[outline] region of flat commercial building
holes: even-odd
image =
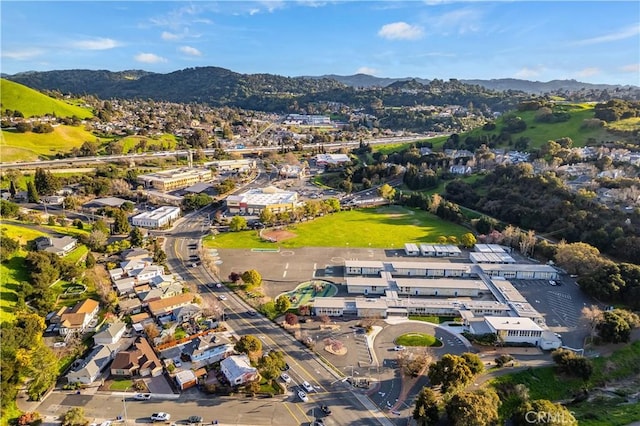
[[[239,159],[235,160],[220,160],[211,162],[205,164],[208,166],[213,166],[216,170],[220,172],[235,171],[244,171],[252,169],[255,169],[257,164],[255,159]]]
[[[552,265],[526,264],[479,264],[477,265],[483,273],[490,277],[502,277],[506,279],[516,279],[553,280],[558,278],[558,272]]]
[[[141,213],[131,218],[132,225],[152,229],[162,228],[169,225],[174,221],[180,217],[181,211],[180,207],[168,206],[163,206],[152,211]]]
[[[226,204],[228,211],[232,214],[236,214],[240,213],[247,214],[259,214],[262,210],[267,209],[275,213],[294,210],[299,204],[297,192],[282,190],[273,186],[263,188],[259,188],[251,189],[241,194],[228,196],[226,200]]]
[[[322,167],[328,165],[339,165],[346,164],[352,162],[349,156],[345,154],[317,154],[316,158],[316,166]]]
[[[162,191],[171,191],[177,189],[186,188],[199,182],[203,182],[211,180],[213,176],[211,169],[191,168],[180,168],[178,169],[166,170],[147,174],[139,175],[137,179],[140,184],[144,185],[145,188],[151,188]]]

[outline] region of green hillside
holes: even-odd
[[[535,121],[538,111],[515,111],[497,119],[496,124],[496,129],[492,131],[486,131],[482,129],[476,129],[460,136],[461,141],[467,136],[478,137],[484,135],[499,135],[505,128],[505,117],[512,115],[519,117],[528,125],[525,131],[511,134],[514,141],[521,137],[530,139],[529,149],[538,148],[548,141],[568,137],[573,140],[573,146],[586,146],[591,138],[597,141],[610,140],[614,137],[609,134],[605,128],[586,128],[583,124],[585,120],[594,118],[594,104],[562,104],[555,107],[554,112],[559,109],[570,114],[569,120],[555,123],[547,123]]]
[[[30,132],[24,133],[20,133],[10,130],[4,130],[0,135],[0,161],[4,162],[27,161],[32,161],[40,159],[54,159],[57,153],[64,154],[69,153],[72,148],[78,148],[86,141],[101,141],[90,132],[81,127],[61,125],[54,128],[54,132],[39,134]]]
[[[54,114],[59,117],[70,117],[75,116],[79,118],[88,118],[93,116],[92,112],[85,108],[70,104],[61,100],[54,99],[28,87],[5,79],[0,79],[0,101],[2,110],[8,109],[20,111],[25,117],[40,116],[47,114]]]

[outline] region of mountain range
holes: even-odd
[[[249,109],[269,111],[292,111],[312,103],[332,101],[359,107],[367,107],[381,99],[386,106],[395,106],[425,104],[452,104],[465,105],[471,102],[476,105],[485,104],[498,110],[506,109],[529,95],[561,91],[567,92],[584,91],[592,92],[611,90],[630,92],[632,97],[640,97],[640,88],[633,86],[615,86],[584,83],[573,80],[556,80],[544,83],[517,79],[473,80],[430,80],[415,78],[384,78],[363,74],[347,76],[334,75],[289,77],[270,74],[243,74],[219,67],[195,67],[164,74],[137,70],[118,71],[96,70],[61,70],[40,72],[30,71],[2,77],[40,91],[56,91],[78,95],[94,94],[102,99],[119,98],[130,99],[134,98],[185,103],[193,102],[206,103],[216,106],[234,106]]]

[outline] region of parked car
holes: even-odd
[[[218,299],[222,301],[227,300],[227,297],[224,295],[220,295],[219,294]]]
[[[332,412],[330,408],[326,405],[322,405],[321,404],[320,409],[325,415],[330,415]]]
[[[287,363],[285,363],[283,368],[281,369],[284,371],[286,371],[290,369],[290,365]]]
[[[192,415],[194,416],[190,416],[187,420],[189,424],[200,423],[202,423],[203,419],[201,416]]]
[[[308,402],[309,400],[307,394],[303,391],[299,391],[298,393],[298,397],[304,402]]]
[[[406,347],[405,347],[401,345],[397,345],[394,347],[394,351],[402,351],[406,350]]]
[[[313,392],[314,390],[314,389],[310,383],[306,381],[303,381],[302,383],[302,387],[308,392]]]
[[[291,382],[291,378],[288,374],[284,373],[283,372],[280,376],[282,380],[286,383],[290,383]]]
[[[171,417],[169,413],[163,412],[156,412],[158,413],[153,413],[150,418],[152,422],[159,421],[169,421]]]
[[[256,311],[252,310],[250,310],[246,312],[251,316],[255,316],[257,315]]]
[[[139,393],[134,396],[135,401],[136,400],[150,400],[151,398],[151,394],[147,393]]]
[[[216,288],[221,288],[222,286],[222,284],[220,283],[216,283]]]

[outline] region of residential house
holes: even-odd
[[[162,374],[162,364],[146,338],[139,336],[128,350],[119,352],[116,356],[111,366],[111,374],[117,376],[133,376],[138,375],[143,377],[150,376],[156,377]]]
[[[75,366],[66,376],[68,383],[79,383],[87,385],[93,383],[99,376],[113,358],[115,354],[114,347],[107,345],[100,345],[95,347],[85,359],[75,365]]]
[[[143,284],[148,283],[155,277],[160,276],[164,274],[164,267],[159,265],[149,265],[140,270],[133,270],[129,271],[129,276],[135,277],[138,284]]]
[[[97,333],[93,336],[94,342],[97,346],[98,344],[107,345],[117,343],[126,331],[126,324],[119,320],[105,325],[101,331]]]
[[[176,373],[175,377],[176,383],[181,390],[185,390],[194,386],[196,386],[197,382],[197,378],[194,371],[190,370],[183,370]]]
[[[222,343],[218,337],[214,334],[209,334],[193,339],[182,347],[182,353],[189,357],[193,367],[202,367],[223,360],[234,353],[234,346],[225,339],[226,343]]]
[[[152,258],[150,254],[146,249],[138,248],[132,248],[127,250],[126,250],[121,253],[121,257],[123,261],[136,260],[140,260],[151,263],[152,262]]]
[[[113,287],[114,287],[116,291],[118,296],[121,296],[133,293],[136,282],[135,278],[129,277],[125,277],[127,278],[122,278],[114,281]]]
[[[77,239],[69,236],[65,236],[57,238],[55,237],[47,237],[43,236],[35,239],[35,243],[37,251],[43,251],[55,254],[59,256],[64,256],[71,252],[77,245]]]
[[[99,303],[96,301],[91,299],[87,299],[79,302],[71,308],[67,307],[62,309],[52,317],[51,322],[59,324],[59,333],[62,335],[66,335],[75,332],[80,333],[84,332],[88,325],[95,317],[99,310]]]
[[[155,300],[164,299],[182,294],[183,294],[183,286],[177,282],[172,284],[164,287],[156,288],[152,288],[148,285],[139,286],[135,289],[138,296],[140,300],[144,303],[148,303]]]
[[[150,311],[152,315],[156,317],[168,314],[172,312],[173,310],[191,303],[194,297],[191,293],[185,293],[179,295],[163,299],[151,301],[148,306]]]
[[[202,309],[198,305],[192,304],[187,304],[187,305],[179,307],[173,311],[173,317],[175,321],[180,322],[186,322],[191,320],[195,320],[199,319],[202,315]]]
[[[258,377],[258,373],[257,369],[251,366],[248,356],[243,354],[244,355],[236,355],[230,356],[220,362],[221,371],[232,386],[238,386],[256,380]]]

